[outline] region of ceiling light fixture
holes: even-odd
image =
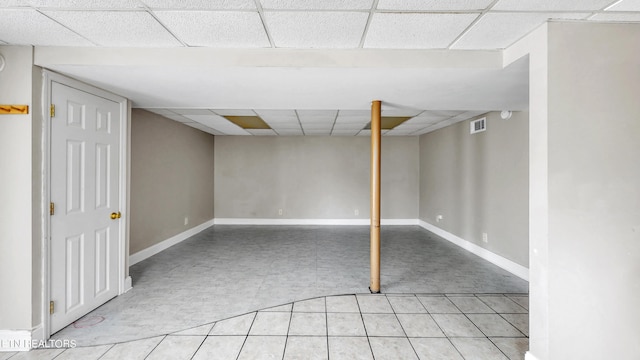
[[[505,120],[507,120],[511,118],[512,116],[512,111],[504,110],[500,113],[501,118]]]

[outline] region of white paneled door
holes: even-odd
[[[51,333],[56,332],[117,295],[119,290],[118,259],[120,220],[119,188],[120,180],[120,127],[122,123],[119,103],[52,81],[51,102],[55,107],[55,113],[51,119],[51,192],[50,297],[52,302]]]

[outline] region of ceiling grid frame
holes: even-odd
[[[337,1],[311,1],[301,5],[292,5],[286,1],[253,0],[216,1],[191,3],[184,5],[175,0],[122,0],[109,2],[98,0],[76,3],[66,0],[17,0],[4,2],[5,6],[0,5],[0,44],[20,45],[20,21],[12,19],[15,29],[1,27],[3,17],[12,15],[6,10],[17,10],[28,11],[33,22],[41,19],[47,22],[43,28],[60,29],[62,41],[69,44],[57,46],[102,47],[99,43],[84,31],[71,28],[47,13],[68,11],[77,12],[79,17],[83,11],[124,13],[145,12],[177,42],[175,48],[194,48],[215,46],[192,44],[159,16],[158,12],[170,12],[244,14],[258,14],[257,18],[251,19],[265,36],[261,49],[283,50],[270,28],[269,13],[294,13],[301,12],[315,14],[356,13],[363,17],[367,14],[366,20],[349,30],[360,31],[355,42],[347,49],[367,51],[374,50],[366,46],[376,16],[394,14],[436,14],[440,15],[475,14],[475,18],[443,48],[415,47],[410,50],[423,50],[470,51],[465,48],[456,47],[467,35],[475,32],[489,14],[547,14],[561,18],[577,13],[586,15],[581,21],[611,21],[640,22],[640,9],[636,3],[628,0],[560,0],[562,4],[536,0],[485,0],[463,1],[451,0],[437,1],[394,0],[344,0],[344,5]],[[280,105],[267,110],[272,111],[291,111],[296,115],[277,125],[267,122],[275,134],[300,132],[303,136],[318,131],[318,124],[304,126],[298,111],[317,110],[335,110],[329,132],[332,136],[357,131],[348,129],[356,126],[341,121],[341,115],[351,110],[361,110],[361,104],[355,104],[351,107],[340,105],[329,109],[323,105],[315,108],[307,104],[299,104],[288,107]],[[473,106],[442,106],[427,104],[420,108],[421,112],[408,120],[418,119],[409,127],[400,125],[385,134],[389,135],[404,133],[419,135],[471,116]],[[154,103],[145,102],[140,107],[158,111],[161,115],[197,128],[210,128],[212,133],[220,134],[225,132],[208,126],[172,110],[180,110],[179,104],[162,102]],[[182,104],[186,107],[209,109],[217,116],[216,109],[251,110],[259,116],[258,112],[266,107],[264,103],[243,106],[243,101],[218,104]],[[510,43],[495,48],[471,47],[471,50],[493,50],[500,51],[533,32],[539,25],[524,33],[518,30],[518,37]],[[88,82],[97,80],[66,68],[54,69]],[[430,116],[444,109],[460,110],[458,114],[450,114],[438,120],[431,120]],[[343,80],[338,74],[330,79],[345,82],[345,87],[352,79]],[[496,106],[477,111],[494,111],[503,110]],[[118,92],[118,87],[109,88],[108,82],[101,85],[111,91]],[[303,45],[288,50],[314,49]],[[135,94],[131,96],[136,108],[138,101]],[[331,43],[321,50],[334,50]],[[262,93],[270,97],[270,89],[266,88]],[[220,97],[220,93],[212,92],[212,98]],[[56,35],[42,34],[45,42],[47,37]],[[381,51],[397,48],[381,47]],[[299,91],[308,92],[307,88],[301,87]],[[48,45],[38,42],[35,47]],[[407,81],[407,87],[412,89],[412,84]],[[242,27],[244,17],[237,25]],[[361,127],[356,133],[364,134]],[[412,106],[404,104],[407,110]],[[295,120],[297,128],[293,129]]]

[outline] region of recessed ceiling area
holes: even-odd
[[[393,128],[385,131],[385,135],[419,135],[489,111],[528,109],[528,59],[522,59],[505,68],[501,52],[549,20],[640,22],[640,1],[634,0],[242,0],[0,0],[0,44],[35,46],[35,64],[128,97],[134,108],[143,108],[216,135],[321,135],[348,136],[365,135],[370,116],[368,109],[372,100],[383,101],[383,116],[410,118]],[[259,117],[265,122],[262,127],[238,125],[228,119],[239,116]]]

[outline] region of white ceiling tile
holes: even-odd
[[[582,11],[588,11],[599,10],[610,4],[614,0],[499,0],[491,10],[524,11],[573,11],[577,12]]]
[[[182,115],[212,115],[211,111],[207,109],[171,109],[174,113]]]
[[[274,136],[278,134],[271,129],[247,129],[247,131],[253,135],[258,136]]]
[[[295,110],[263,110],[265,109],[257,110],[253,110],[258,114],[262,116],[271,116],[275,117],[282,116],[296,116],[296,114]]]
[[[169,30],[184,42],[191,46],[228,47],[250,48],[269,47],[270,45],[261,20],[257,12],[247,12],[225,11],[218,12],[206,11],[153,11],[156,15]]]
[[[45,14],[101,46],[120,46],[151,47],[182,46],[172,35],[147,12],[140,11],[45,11]]]
[[[143,4],[136,0],[24,0],[24,2],[32,6],[42,8],[80,9],[126,9],[142,8]]]
[[[365,40],[364,47],[369,48],[388,48],[405,49],[409,48],[422,49],[436,49],[445,48],[478,17],[478,14],[438,14],[394,13],[375,13],[373,17]]]
[[[310,130],[330,130],[333,126],[333,122],[322,122],[320,123],[304,123],[303,122],[302,127],[305,131]]]
[[[155,113],[161,115],[175,115],[177,114],[172,111],[167,109],[151,108],[145,108],[144,110]]]
[[[360,130],[361,129],[355,130],[338,130],[334,129],[331,133],[332,136],[355,136]]]
[[[281,9],[304,10],[329,10],[370,9],[372,6],[373,0],[302,0],[304,1],[296,0],[261,0],[262,7],[265,9]]]
[[[333,110],[298,110],[297,112],[301,123],[304,125],[307,123],[312,123],[323,122],[328,123],[332,125],[336,119],[337,111]]]
[[[316,136],[325,135],[330,135],[331,133],[330,129],[328,130],[319,130],[321,129],[306,130],[305,128],[304,133],[306,135]]]
[[[371,110],[339,110],[339,115],[342,116],[370,116],[371,112]]]
[[[278,132],[285,131],[285,132],[292,131],[301,132],[302,130],[302,128],[298,125],[289,125],[281,126],[269,124],[269,126],[273,129]]]
[[[370,137],[371,135],[371,130],[360,130],[362,131],[358,132],[357,136],[366,136]]]
[[[187,123],[184,125],[187,125],[207,133],[214,135],[223,135],[225,134],[221,132],[206,126],[196,123]]]
[[[549,19],[583,19],[590,14],[584,13],[487,13],[462,37],[451,47],[454,49],[498,49],[506,48]]]
[[[493,0],[379,0],[377,9],[384,10],[424,11],[448,11],[471,10],[483,10],[493,2]]]
[[[336,130],[360,130],[364,128],[367,124],[369,122],[360,122],[358,123],[338,123],[334,124],[333,129]]]
[[[156,9],[169,9],[192,10],[239,10],[248,9],[255,10],[256,8],[254,0],[142,0],[149,8]]]
[[[624,0],[615,4],[606,10],[611,11],[640,11],[640,0]]]
[[[381,114],[381,116],[386,117],[413,117],[418,115],[424,110],[410,109],[387,109],[389,110],[382,109]]]
[[[366,25],[369,14],[364,12],[283,12],[265,11],[266,23],[276,47],[293,48],[357,48],[359,44]]]
[[[410,136],[415,132],[411,131],[402,131],[393,129],[388,131],[383,135],[386,136]]]
[[[0,9],[0,36],[6,43],[19,45],[22,44],[30,45],[63,46],[90,46],[94,44],[52,20],[36,11],[31,9],[15,9]]]
[[[253,110],[239,109],[214,109],[213,112],[219,115],[224,116],[256,116],[256,114]]]
[[[22,0],[0,0],[0,7],[4,8],[9,7],[22,7],[27,6],[29,5]]]
[[[282,136],[288,136],[303,135],[303,133],[301,129],[295,130],[292,129],[280,130],[279,129],[275,131]]]
[[[171,119],[175,121],[182,122],[182,123],[195,122],[191,119],[189,119],[180,115],[175,115],[161,115],[167,118]]]
[[[184,115],[184,117],[203,124],[208,126],[212,126],[221,124],[222,123],[220,119],[217,115],[213,114],[205,115],[194,115],[190,114],[188,115]],[[222,119],[226,122],[229,122],[225,119]]]
[[[445,115],[434,113],[429,112],[425,112],[414,118],[407,121],[408,122],[410,122],[416,120],[431,122],[440,121],[450,117],[449,115]]]
[[[600,13],[590,18],[590,20],[599,21],[612,21],[633,22],[640,22],[640,13]]]

